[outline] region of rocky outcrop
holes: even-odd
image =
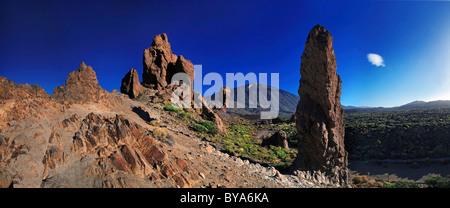
[[[120,89],[121,93],[127,94],[130,98],[134,98],[138,96],[143,89],[143,87],[140,83],[139,80],[139,76],[136,70],[135,69],[131,69],[125,76],[122,80],[121,87]]]
[[[54,93],[52,97],[62,102],[71,103],[89,103],[98,102],[102,99],[108,96],[108,92],[99,85],[95,71],[93,70],[91,66],[87,66],[83,61],[80,65],[78,70],[70,73],[66,81],[65,85],[66,86],[62,85],[54,89]]]
[[[210,99],[218,99],[218,100],[221,104],[221,106],[217,106],[213,104],[215,103],[211,103],[213,109],[216,110],[216,109],[226,113],[230,105],[230,96],[231,92],[229,87],[225,86],[222,86],[220,90],[220,93],[216,94],[213,94]],[[222,95],[222,97],[215,98],[217,97],[215,96],[219,96]]]
[[[201,108],[195,108],[195,110],[202,118],[213,122],[214,123],[215,123],[218,128],[219,132],[224,133],[226,132],[226,128],[222,120],[218,114],[214,112],[213,108],[210,108],[207,103],[205,99],[198,93],[194,93],[195,99],[196,99],[202,102],[202,104]]]
[[[172,76],[179,72],[183,72],[189,75],[192,85],[194,78],[194,68],[193,64],[182,56],[177,56],[172,53],[171,47],[166,34],[165,33],[157,35],[155,37],[150,48],[144,50],[144,58],[143,63],[144,67],[143,76],[143,80],[142,84],[146,87],[161,90],[168,86],[171,82]]]
[[[177,56],[172,53],[171,46],[165,33],[156,35],[150,48],[144,50],[144,59],[143,63],[144,65],[143,80],[142,85],[145,87],[152,88],[158,90],[156,94],[157,96],[167,100],[171,98],[172,94],[178,86],[170,84],[173,76],[177,73],[186,73],[189,77],[191,81],[191,101],[194,101],[193,81],[195,76],[193,64],[188,60],[187,60],[181,55]],[[201,109],[198,109],[198,111],[204,119],[212,121],[217,125],[220,132],[226,132],[226,129],[220,117],[200,98],[203,104]]]
[[[39,85],[19,84],[16,83],[10,80],[5,77],[0,76],[0,100],[15,99],[39,98],[48,98],[49,96]]]
[[[294,163],[294,167],[299,175],[316,180],[319,182],[332,185],[345,186],[349,184],[349,178],[347,153],[344,147],[344,111],[340,104],[341,86],[341,78],[336,74],[337,68],[333,45],[332,35],[323,27],[317,24],[310,32],[307,38],[304,52],[301,58],[301,64],[300,71],[301,75],[300,86],[298,91],[300,98],[297,108],[296,115],[296,126],[299,133],[299,153]]]
[[[117,115],[114,117],[107,117],[91,113],[82,120],[79,129],[74,135],[71,150],[82,159],[88,156],[93,158],[94,164],[98,164],[97,171],[99,175],[107,175],[110,179],[102,181],[102,187],[142,187],[138,184],[132,184],[133,182],[122,177],[122,184],[115,175],[136,176],[143,180],[148,184],[158,181],[163,182],[169,186],[191,187],[199,178],[197,173],[189,167],[186,161],[166,151],[164,145],[160,144],[140,126],[132,122],[121,115]],[[55,167],[54,163],[61,163],[63,153],[53,150],[47,152],[44,161],[47,165],[47,168]],[[52,177],[46,176],[50,179],[43,185],[59,183],[59,181],[52,181]],[[62,175],[66,178],[74,177],[69,175]],[[191,171],[189,175],[187,170]]]
[[[268,145],[278,146],[287,149],[289,148],[288,144],[287,135],[284,131],[280,130],[276,132],[272,135],[272,136],[266,139],[264,139],[261,145],[264,146],[270,146]]]
[[[231,93],[230,88],[226,86],[222,86],[221,89],[221,91],[223,95],[223,105],[221,109],[221,111],[226,112],[227,112],[228,109],[230,105],[230,102],[232,102],[230,99]]]

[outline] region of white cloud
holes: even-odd
[[[367,54],[368,61],[373,65],[377,66],[378,67],[385,67],[385,66],[384,62],[383,57],[380,56],[380,55],[372,53],[368,53],[370,54]]]

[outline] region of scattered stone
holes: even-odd
[[[200,171],[199,176],[203,179],[205,179],[206,178],[204,174],[201,172]]]

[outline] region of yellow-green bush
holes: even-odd
[[[154,129],[153,132],[154,137],[161,141],[165,141],[166,137],[167,139],[168,133],[169,133],[167,128],[158,127]]]

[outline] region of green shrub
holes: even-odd
[[[386,185],[385,184],[384,188],[420,188],[420,187],[417,183],[404,181],[398,181],[392,184]]]
[[[171,105],[168,105],[163,109],[167,111],[171,111],[176,112],[180,110]]]
[[[185,117],[186,115],[187,114],[183,111],[180,111],[179,115],[182,117]]]
[[[194,118],[194,117],[191,113],[187,112],[186,113],[187,118],[193,120]]]
[[[208,131],[208,129],[204,126],[200,124],[194,124],[194,125],[193,127],[196,132],[205,133],[209,132]]]
[[[214,135],[218,133],[218,128],[216,124],[215,124],[211,121],[206,120],[202,122],[201,121],[201,125],[202,125],[208,129],[208,133],[212,134]]]
[[[425,179],[425,182],[429,188],[450,188],[450,177],[444,178],[446,177],[436,176],[434,177],[432,177]]]

